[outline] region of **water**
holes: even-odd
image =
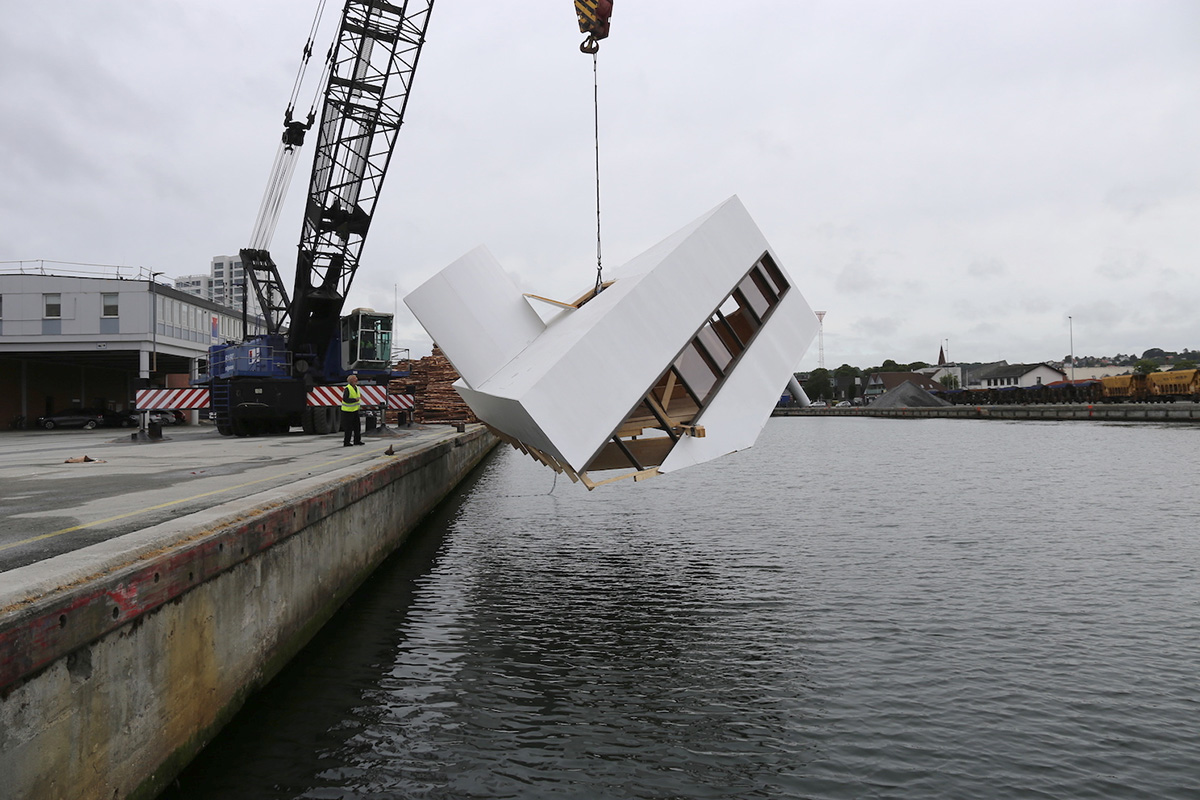
[[[508,449],[498,452],[384,569],[182,777],[169,798],[1193,798],[1200,796],[1200,638],[1198,427],[824,417],[772,420],[756,448],[679,474],[587,492]]]

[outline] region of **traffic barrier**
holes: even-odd
[[[185,410],[209,408],[211,403],[210,391],[206,388],[182,388],[178,389],[148,389],[138,390],[135,395],[135,407],[139,410]],[[390,410],[411,410],[414,406],[413,395],[389,395],[385,386],[361,385],[362,405],[369,407],[386,405]],[[340,406],[344,386],[325,386],[312,388],[307,395],[307,405],[321,407]]]
[[[210,404],[209,389],[193,388],[178,388],[176,389],[146,389],[138,390],[135,395],[135,407],[140,410],[179,410],[208,408]]]

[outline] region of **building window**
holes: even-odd
[[[61,318],[61,295],[57,293],[50,294],[43,294],[44,306],[44,317],[49,318]]]
[[[102,303],[102,317],[119,317],[118,293],[104,293],[101,295]]]

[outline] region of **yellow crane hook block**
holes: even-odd
[[[575,0],[580,32],[587,34],[587,38],[580,46],[580,50],[585,53],[593,54],[598,51],[599,46],[598,41],[608,37],[612,10],[612,0]]]

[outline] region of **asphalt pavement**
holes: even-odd
[[[168,426],[161,441],[132,441],[130,429],[4,431],[0,433],[0,573],[30,564],[234,500],[247,497],[308,478],[361,468],[370,460],[386,458],[389,445],[398,452],[444,438],[454,429],[441,426],[384,429],[364,435],[364,446],[342,447],[342,435],[312,436],[296,431],[283,436],[237,438],[220,436],[211,426]]]

